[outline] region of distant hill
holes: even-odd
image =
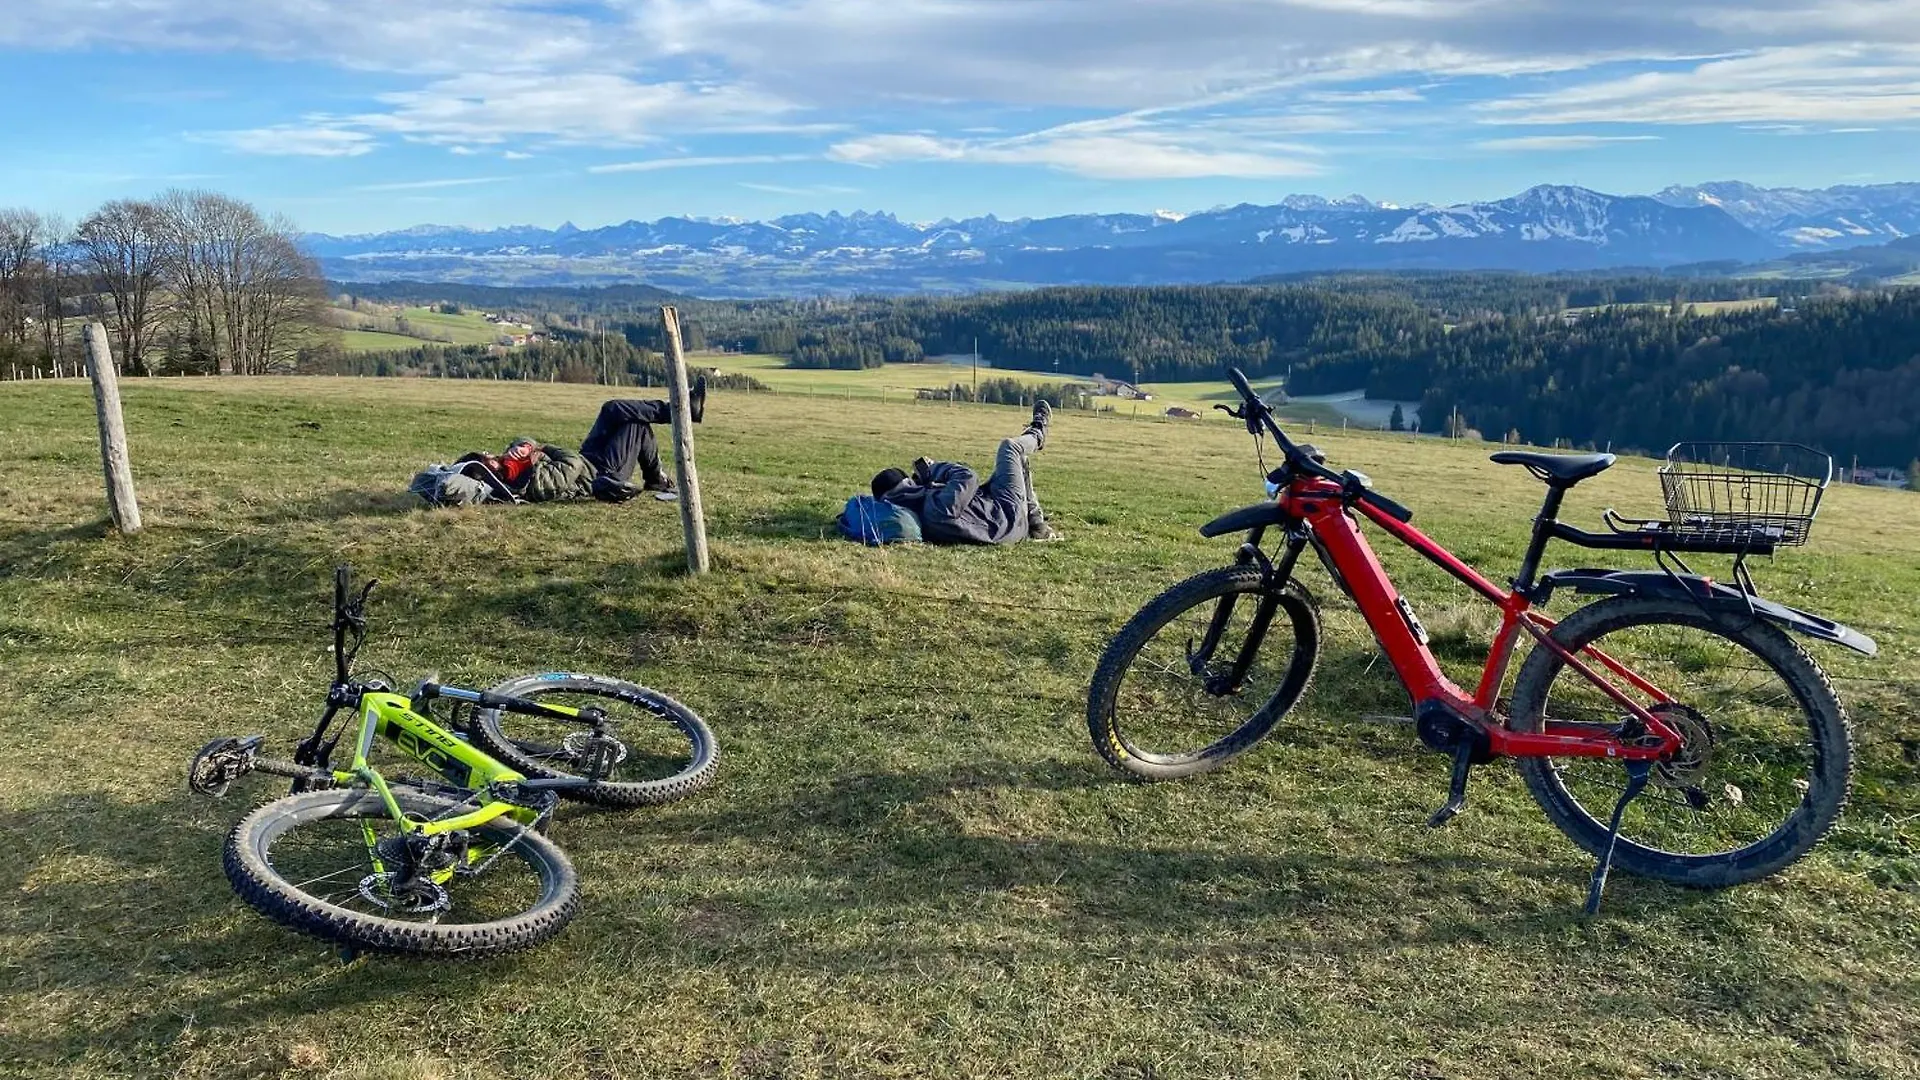
[[[1690,207],[1710,206],[1723,210],[1748,229],[1767,237],[1786,248],[1804,251],[1851,247],[1920,235],[1920,183],[1898,183],[1875,185],[1843,185],[1823,189],[1763,188],[1736,181],[1722,181],[1690,186],[1673,186],[1656,193],[1654,198],[1673,206]]]
[[[621,310],[684,300],[683,296],[650,285],[628,284],[603,286],[586,293],[577,287],[509,287],[442,281],[392,280],[388,281],[329,281],[329,290],[334,293],[351,293],[361,298],[389,304],[423,304],[450,302],[473,308],[554,311],[584,310],[583,304],[599,305],[599,310]]]
[[[1176,284],[1241,280],[1262,275],[1332,270],[1483,269],[1541,272],[1768,259],[1785,251],[1782,241],[1757,232],[1717,205],[1679,205],[1651,197],[1610,195],[1578,187],[1538,186],[1508,199],[1451,206],[1399,207],[1354,196],[1336,201],[1297,195],[1272,205],[1243,204],[1190,214],[1091,214],[1013,220],[985,217],[911,224],[886,213],[799,214],[761,222],[670,217],[591,229],[518,226],[484,231],[437,225],[363,236],[308,235],[304,242],[336,280],[371,281],[405,277],[499,285],[591,284],[643,280],[662,288],[707,296],[804,295],[823,291],[934,292],[1051,284]]]

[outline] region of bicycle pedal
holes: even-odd
[[[256,768],[256,751],[264,742],[264,735],[254,735],[246,737],[229,737],[213,740],[196,752],[189,765],[187,776],[189,790],[215,799],[224,796],[234,781]]]

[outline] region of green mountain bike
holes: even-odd
[[[192,759],[188,780],[192,791],[219,798],[247,772],[292,778],[293,793],[253,810],[234,827],[225,846],[224,871],[241,899],[279,923],[340,945],[349,957],[362,951],[423,955],[487,956],[533,946],[556,935],[576,913],[578,886],[572,863],[546,834],[560,797],[619,807],[658,803],[686,796],[712,780],[719,755],[710,729],[690,708],[655,690],[602,676],[555,672],[526,676],[480,692],[424,680],[406,697],[379,679],[354,680],[351,663],[366,635],[365,605],[377,581],[353,593],[347,566],[336,568],[333,629],[336,670],[323,717],[289,762],[259,756],[263,736],[222,738],[203,747]],[[368,763],[378,737],[432,772],[426,777],[387,776]],[[352,725],[333,726],[343,713],[360,718],[346,768],[331,765],[337,745]],[[451,702],[450,730],[430,718],[434,701]]]

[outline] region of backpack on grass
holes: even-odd
[[[456,506],[477,505],[489,502],[517,502],[521,501],[501,479],[478,460],[451,464],[435,463],[416,475],[409,485],[409,490],[431,506]]]
[[[868,493],[850,498],[836,523],[842,537],[871,546],[908,542],[921,542],[922,537],[919,519],[912,511],[877,498]]]

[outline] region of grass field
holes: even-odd
[[[1400,726],[1352,722],[1406,707],[1352,609],[1314,572],[1328,627],[1320,674],[1297,715],[1240,763],[1202,779],[1147,787],[1114,776],[1087,746],[1083,695],[1099,649],[1136,606],[1175,580],[1229,559],[1232,543],[1198,538],[1197,525],[1261,491],[1248,440],[1226,424],[1168,425],[1066,414],[1036,468],[1037,485],[1067,543],[990,549],[863,549],[829,537],[829,519],[878,467],[924,453],[984,462],[1019,410],[716,392],[698,435],[716,572],[683,577],[675,508],[650,501],[421,512],[403,491],[414,469],[522,433],[577,440],[600,400],[594,387],[388,380],[200,379],[122,384],[147,531],[131,539],[104,533],[93,410],[82,382],[9,385],[0,412],[0,764],[0,1076],[463,1077],[1911,1077],[1920,1061],[1920,806],[1915,785],[1920,496],[1852,487],[1831,492],[1811,544],[1757,570],[1766,592],[1849,621],[1881,639],[1878,662],[1818,649],[1854,711],[1861,757],[1852,808],[1822,848],[1783,876],[1731,892],[1695,893],[1617,876],[1597,921],[1578,915],[1590,862],[1548,824],[1508,766],[1481,769],[1467,813],[1440,832],[1421,823],[1444,796],[1447,766]],[[583,879],[584,911],[558,940],[524,956],[473,964],[355,961],[270,925],[233,897],[219,869],[223,835],[246,808],[285,789],[257,778],[219,804],[188,796],[181,775],[192,750],[216,735],[262,731],[284,751],[317,717],[331,664],[323,641],[329,568],[342,559],[383,581],[363,662],[407,683],[432,671],[473,686],[548,667],[606,671],[667,689],[707,717],[724,748],[718,783],[686,803],[628,813],[567,811],[554,829]],[[1511,572],[1540,487],[1472,445],[1336,433],[1316,441],[1418,511],[1417,523],[1499,578]],[[1382,550],[1429,626],[1460,635],[1489,626],[1431,566]],[[1658,505],[1652,463],[1629,460],[1573,492],[1572,517]]]
[[[1724,301],[1686,301],[1682,307],[1697,315],[1706,315],[1777,307],[1778,301],[1777,297],[1758,297],[1745,299]],[[1603,310],[1607,307],[1636,308],[1665,308],[1669,306],[1665,301],[1645,303],[1628,303],[1588,307],[1568,308],[1567,312],[1586,313]]]
[[[417,336],[364,330],[342,330],[342,348],[351,352],[399,351],[434,343],[462,345],[477,344],[492,344],[502,332],[501,328],[489,323],[477,311],[465,311],[457,315],[445,314],[426,307],[411,307],[402,309],[384,309],[381,317],[391,317],[386,311],[405,319]],[[351,320],[358,314],[350,309],[335,308],[341,318]]]
[[[974,375],[968,365],[939,363],[895,364],[867,370],[801,369],[788,367],[784,357],[764,354],[699,354],[692,359],[697,363],[748,374],[778,392],[911,401],[919,388],[935,389],[954,383],[966,385]],[[1213,420],[1226,419],[1212,410],[1213,403],[1234,403],[1237,394],[1225,380],[1187,382],[1146,383],[1140,388],[1153,395],[1153,400],[1137,402],[1118,398],[1098,399],[1120,416],[1163,417],[1168,407],[1179,406]],[[984,367],[979,369],[979,378],[1011,378],[1028,385],[1090,381],[1081,376]],[[1287,408],[1288,417],[1339,426],[1340,412],[1328,407],[1306,404]],[[1257,380],[1261,393],[1275,385],[1275,380]]]

